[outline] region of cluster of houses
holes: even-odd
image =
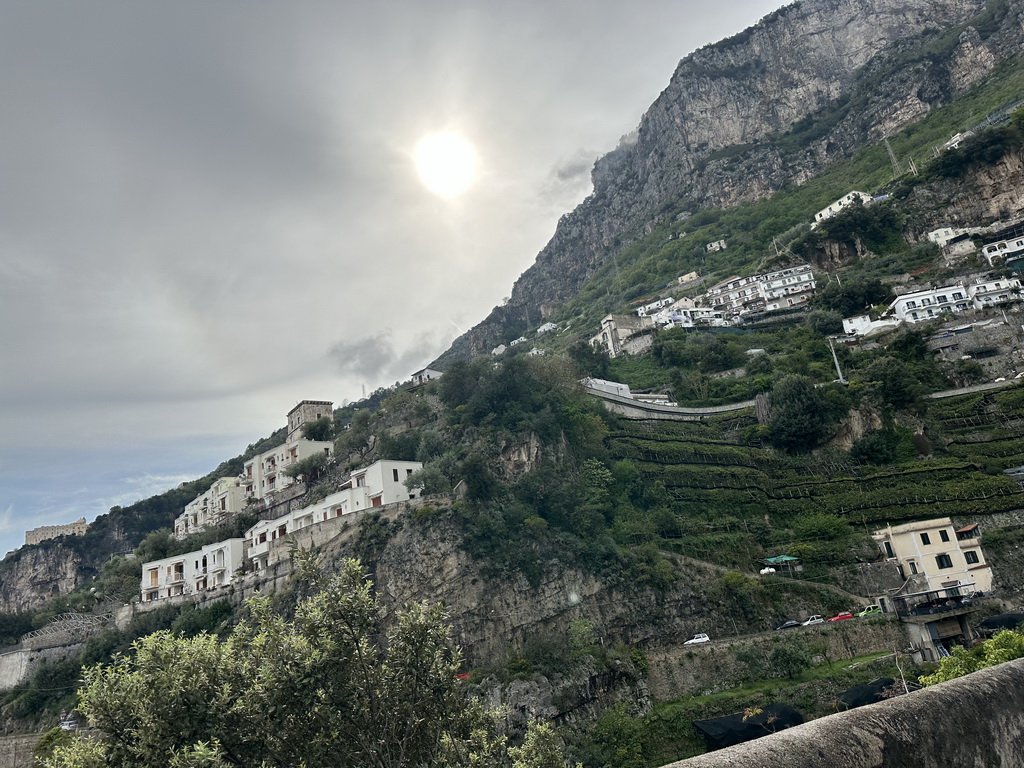
[[[195,551],[143,564],[141,591],[143,603],[185,594],[194,594],[229,586],[240,571],[265,569],[270,564],[276,546],[295,532],[317,525],[322,525],[362,510],[381,507],[418,498],[420,491],[407,489],[404,481],[423,465],[417,462],[382,460],[351,472],[329,496],[309,506],[277,513],[279,506],[275,501],[283,490],[298,481],[287,469],[309,457],[318,454],[331,455],[332,442],[305,439],[303,429],[307,423],[333,417],[333,405],[330,401],[304,400],[287,413],[288,430],[284,442],[246,461],[239,476],[218,478],[208,490],[189,503],[173,523],[174,535],[179,540],[214,527],[236,517],[245,510],[262,509],[264,517],[246,531],[244,536],[206,545]],[[413,374],[414,387],[443,375],[438,370],[424,369]]]
[[[315,526],[326,527],[334,525],[347,516],[368,509],[381,508],[419,498],[419,490],[406,488],[405,481],[423,465],[418,462],[381,460],[350,473],[334,493],[315,503],[273,518],[260,520],[246,531],[242,537],[229,539],[204,546],[192,552],[144,563],[140,588],[142,601],[147,602],[188,594],[197,594],[230,586],[241,572],[263,570],[287,552],[286,540],[295,533]]]
[[[174,535],[180,539],[214,526],[235,516],[252,503],[270,498],[296,481],[286,470],[291,466],[315,454],[322,453],[329,456],[333,448],[333,442],[309,440],[303,437],[303,427],[310,422],[333,417],[333,404],[328,401],[303,400],[287,414],[288,430],[285,442],[245,462],[242,473],[237,477],[226,477],[216,480],[209,490],[189,503],[174,522]]]
[[[970,282],[952,284],[899,295],[878,320],[873,320],[866,314],[843,319],[844,334],[856,336],[865,336],[896,327],[904,323],[924,322],[963,312],[986,310],[1020,300],[1022,288],[1020,279],[1013,277],[990,278],[980,277]]]
[[[706,327],[723,327],[740,324],[764,312],[795,309],[805,306],[816,289],[816,280],[809,264],[798,264],[766,273],[744,277],[733,276],[718,283],[696,298],[664,298],[640,305],[633,315],[608,315],[602,320],[600,330],[590,340],[591,345],[613,357],[623,354],[639,354],[652,344],[654,329]],[[691,273],[678,278],[680,284],[695,283],[696,275]]]

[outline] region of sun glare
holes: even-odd
[[[453,133],[436,133],[424,137],[417,143],[414,153],[415,164],[421,180],[430,191],[442,197],[453,197],[465,191],[473,181],[477,165],[477,157],[472,145],[461,136]]]

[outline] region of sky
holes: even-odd
[[[285,424],[285,414],[303,398],[348,402],[421,369],[501,301],[554,232],[556,221],[589,194],[591,164],[634,128],[686,53],[748,27],[781,4],[778,0],[634,0],[520,0],[387,0],[379,3],[235,0],[150,3],[0,0],[0,547],[2,553],[22,545],[25,529],[94,517],[202,475]],[[462,193],[438,195],[418,175],[414,151],[421,137],[437,133],[458,134],[473,148],[476,172]]]

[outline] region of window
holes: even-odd
[[[909,563],[912,575],[918,573],[918,569],[915,562],[911,560]]]
[[[393,468],[393,480],[398,483],[399,477],[399,471],[396,467],[394,470]]]
[[[930,545],[930,541],[929,534],[925,532],[920,534],[921,542],[924,545]]]
[[[969,564],[978,564],[980,560],[977,552],[968,550],[964,552],[965,561]]]
[[[890,542],[885,540],[884,545],[885,552],[887,558],[894,558],[895,556]]]
[[[946,542],[950,541],[949,532],[943,528],[940,532],[940,537],[942,542]]]
[[[952,568],[952,561],[949,555],[944,554],[936,556],[936,563],[939,568],[942,569]]]
[[[366,487],[366,480],[365,475],[361,475],[356,478],[356,487]]]

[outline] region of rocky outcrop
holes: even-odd
[[[531,317],[543,316],[578,290],[607,260],[668,216],[679,217],[711,205],[727,206],[764,197],[784,185],[802,183],[862,145],[875,142],[917,120],[971,86],[1008,56],[1018,55],[1024,34],[1024,11],[1018,6],[974,0],[806,0],[782,8],[743,33],[695,52],[681,61],[669,84],[642,119],[638,129],[594,165],[592,195],[560,221],[551,240],[513,287],[511,300],[462,337],[433,364],[439,365],[485,352],[523,330]]]
[[[83,558],[79,552],[57,541],[20,549],[17,557],[6,558],[0,566],[0,612],[13,613],[35,610],[52,598],[69,593],[80,586],[86,576]]]

